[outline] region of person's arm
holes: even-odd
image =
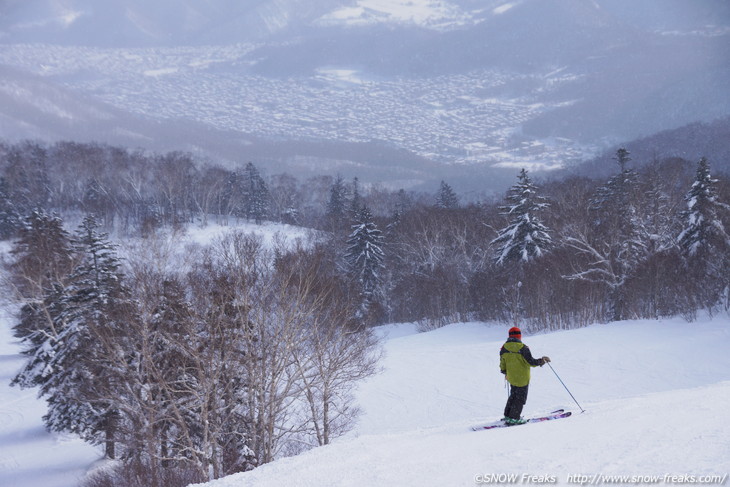
[[[524,345],[520,350],[520,354],[524,357],[528,364],[533,367],[542,366],[546,363],[550,362],[549,357],[545,356],[541,358],[535,359],[532,355],[530,350],[528,346]]]

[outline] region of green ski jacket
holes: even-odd
[[[505,374],[508,381],[512,386],[519,387],[523,387],[528,385],[530,381],[530,368],[545,365],[542,358],[537,359],[533,358],[529,348],[519,340],[510,337],[500,350],[500,371]]]

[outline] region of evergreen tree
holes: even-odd
[[[63,286],[55,283],[52,288],[46,290],[46,296],[41,299],[31,301],[22,306],[19,315],[19,321],[14,327],[14,336],[20,339],[24,347],[21,353],[28,357],[28,361],[20,373],[11,382],[25,388],[45,385],[53,371],[49,366],[53,359],[54,345],[63,326],[62,316],[65,293]]]
[[[346,213],[348,194],[344,181],[341,175],[338,175],[330,188],[329,197],[326,208],[326,216],[333,228],[340,228],[346,220]]]
[[[730,245],[730,239],[718,215],[719,210],[728,208],[727,204],[720,203],[717,197],[716,186],[718,180],[711,177],[709,163],[703,156],[698,163],[695,180],[685,199],[688,209],[682,214],[686,225],[678,237],[678,243],[684,256],[691,257],[708,252],[711,247],[720,247]]]
[[[48,412],[43,418],[50,431],[66,431],[74,433],[95,444],[105,443],[107,457],[115,457],[114,438],[118,414],[115,408],[115,395],[110,391],[125,372],[119,365],[125,355],[123,337],[123,320],[129,318],[131,305],[121,281],[120,264],[112,244],[98,230],[98,225],[92,216],[85,218],[77,233],[77,250],[81,259],[65,288],[58,286],[46,298],[51,333],[47,333],[41,340],[32,335],[28,339],[27,352],[32,357],[13,381],[21,386],[40,385],[40,394],[48,401]]]
[[[11,199],[7,182],[4,177],[0,177],[0,240],[5,240],[14,237],[22,225],[20,216],[17,211],[14,204]]]
[[[124,374],[117,361],[124,356],[124,320],[130,319],[133,314],[128,291],[122,284],[121,263],[116,254],[116,246],[109,241],[107,235],[99,231],[99,225],[94,216],[86,216],[76,234],[76,243],[80,261],[73,273],[66,291],[68,296],[65,306],[65,325],[64,336],[58,340],[64,346],[57,355],[62,377],[69,382],[55,389],[49,397],[49,412],[44,419],[51,430],[60,431],[71,431],[94,443],[105,442],[107,457],[114,458],[114,437],[118,413],[115,408],[114,397],[108,394],[100,394],[96,387],[98,381],[112,387],[119,380],[118,374]],[[80,401],[68,401],[68,396],[76,398]]]
[[[498,232],[498,236],[490,244],[496,247],[495,262],[500,265],[510,262],[518,262],[527,263],[544,255],[552,246],[552,239],[547,228],[540,219],[540,214],[549,206],[544,197],[538,196],[538,189],[531,181],[526,170],[522,169],[518,177],[518,183],[510,188],[506,198],[509,205],[500,207],[502,214],[509,218],[509,224]]]
[[[683,213],[684,227],[678,237],[678,244],[689,268],[687,274],[695,281],[696,293],[705,307],[712,308],[724,295],[725,307],[730,307],[730,277],[727,272],[730,267],[730,236],[725,229],[720,216],[720,212],[730,210],[730,205],[720,202],[717,196],[716,185],[719,181],[711,177],[709,162],[703,156],[698,163],[695,181],[686,196],[687,210]]]
[[[361,300],[361,304],[356,317],[362,319],[366,316],[371,306],[377,298],[378,289],[381,282],[381,271],[383,267],[384,258],[382,233],[375,224],[369,209],[363,206],[358,214],[350,236],[347,241],[347,248],[345,256],[348,272],[359,289]]]
[[[390,223],[387,225],[386,230],[388,236],[392,236],[400,224],[404,215],[410,210],[413,204],[403,188],[396,193],[396,197]]]
[[[142,424],[144,428],[127,428],[124,443],[135,447],[125,455],[145,465],[152,470],[169,463],[171,458],[189,458],[184,448],[190,444],[190,433],[202,431],[194,392],[197,380],[192,372],[196,369],[195,357],[190,345],[190,335],[196,335],[194,313],[186,297],[186,291],[182,283],[174,277],[153,276],[150,280],[160,285],[144,286],[145,294],[139,298],[146,310],[144,318],[139,321],[139,332],[132,337],[129,364],[134,377],[130,377],[128,389],[134,391],[127,404],[125,415],[132,425]]]
[[[15,287],[22,298],[40,298],[57,283],[63,283],[71,272],[74,264],[73,251],[70,237],[63,227],[63,223],[60,217],[48,215],[42,210],[34,210],[25,220],[24,224],[18,232],[18,238],[11,252],[15,259],[10,267]]]
[[[638,188],[638,175],[635,170],[628,167],[628,163],[631,161],[630,154],[625,148],[617,149],[615,160],[619,166],[619,173],[611,178],[597,190],[590,202],[589,208],[594,216],[593,227],[598,233],[619,235],[625,237],[632,233],[631,227],[635,213],[634,198]]]
[[[455,209],[459,207],[458,197],[451,187],[451,186],[446,183],[442,180],[440,184],[440,187],[436,196],[436,207],[446,209]]]
[[[258,225],[268,216],[270,195],[266,183],[253,163],[249,162],[246,166],[243,177],[244,207],[245,217],[249,220],[254,220]]]

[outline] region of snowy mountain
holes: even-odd
[[[641,163],[649,164],[656,160],[658,154],[662,154],[667,157],[674,157],[697,162],[701,157],[706,157],[715,171],[719,173],[730,174],[730,118],[723,118],[709,123],[695,123],[674,129],[660,132],[651,136],[635,140],[622,144],[631,154],[632,159]],[[595,158],[575,167],[566,168],[565,174],[569,173],[595,177],[610,177],[615,169],[615,155],[619,147],[613,147]],[[694,171],[694,166],[689,166],[688,171]]]
[[[486,167],[485,177],[470,177],[471,190],[498,174],[514,175],[515,169],[551,170],[598,154],[605,146],[698,121],[709,121],[730,114],[730,93],[726,88],[730,65],[726,47],[730,33],[730,5],[720,0],[618,1],[553,0],[316,0],[196,0],[144,2],[140,0],[8,0],[0,3],[0,63],[45,79],[50,85],[35,92],[15,92],[14,103],[44,98],[58,86],[77,94],[79,106],[89,99],[158,123],[143,135],[157,141],[176,131],[179,119],[197,124],[218,135],[195,144],[198,151],[218,158],[216,142],[233,134],[266,140],[323,144],[378,144],[411,160],[420,159],[449,165],[447,171],[434,176],[411,174],[413,182],[445,177],[462,178],[455,166]],[[371,154],[363,160],[344,160],[345,174],[380,181],[391,178]],[[21,117],[4,117],[9,137],[54,137]],[[272,156],[276,169],[297,170],[296,160],[313,154],[297,150]],[[97,140],[109,140],[127,127],[101,129],[82,118],[78,132],[93,131]],[[309,160],[315,164],[341,159],[329,145]],[[255,152],[237,156],[241,161],[260,156]],[[398,166],[397,158],[388,157],[388,167]]]

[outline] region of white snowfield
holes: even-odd
[[[726,484],[730,470],[730,357],[730,320],[726,315],[689,324],[681,319],[624,322],[533,336],[522,334],[535,356],[550,355],[554,368],[586,411],[582,414],[549,367],[534,368],[525,416],[532,416],[562,407],[574,412],[570,418],[509,428],[475,432],[468,427],[501,418],[507,394],[498,367],[498,352],[509,328],[478,323],[456,324],[424,334],[403,334],[408,325],[385,327],[392,337],[387,341],[383,373],[363,384],[358,393],[364,414],[356,430],[331,445],[268,464],[253,471],[202,484],[208,487],[289,486],[383,486],[566,485],[635,485]]]
[[[330,445],[202,485],[209,487],[284,486],[425,486],[523,485],[727,485],[730,468],[730,357],[730,317],[723,315],[689,324],[680,318],[654,321],[631,321],[531,336],[523,331],[523,339],[535,356],[550,355],[554,368],[586,411],[581,412],[548,366],[533,369],[529,398],[523,414],[529,417],[563,407],[574,412],[571,418],[510,428],[473,432],[469,427],[501,418],[507,393],[498,366],[498,352],[509,327],[479,323],[454,324],[428,333],[416,334],[413,325],[392,325],[379,329],[386,336],[383,372],[362,384],[357,396],[364,412],[355,430]],[[6,385],[22,362],[9,332],[10,320],[2,319],[0,329],[0,486],[75,486],[101,452],[67,436],[50,435],[43,430],[41,418],[45,408],[32,391],[23,391]]]
[[[13,340],[11,328],[13,321],[4,313],[0,313],[0,487],[75,487],[93,462],[99,459],[100,452],[74,436],[49,434],[44,429],[42,417],[46,412],[45,401],[37,399],[37,390],[22,390],[17,387],[10,387],[9,383],[21,368],[25,359],[19,354],[20,346]]]

